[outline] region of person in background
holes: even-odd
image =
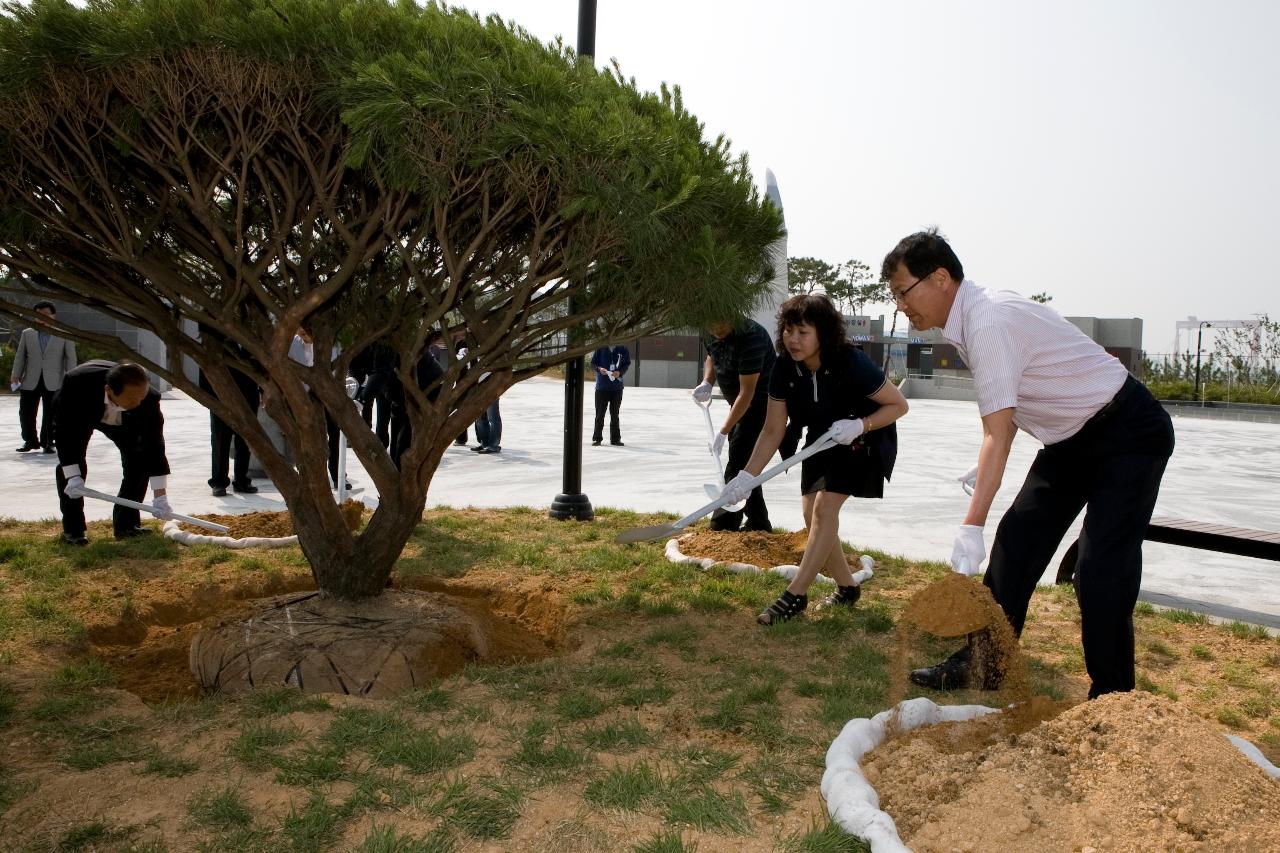
[[[595,416],[592,440],[592,446],[602,445],[605,413],[607,408],[610,419],[610,445],[622,446],[619,414],[625,383],[622,379],[631,363],[629,351],[624,345],[599,347],[592,356],[591,364],[596,374],[595,389]]]
[[[1091,679],[1089,697],[1135,688],[1133,611],[1141,584],[1142,544],[1175,439],[1171,420],[1157,400],[1115,358],[1051,308],[1011,292],[989,290],[966,280],[960,261],[943,236],[932,230],[906,236],[885,258],[881,269],[897,305],[917,329],[939,328],[972,371],[983,433],[971,500],[952,547],[952,569],[967,575],[977,574],[985,557],[984,527],[1006,467],[1012,441],[1020,428],[1043,442],[1019,493],[997,527],[984,582],[1019,636],[1032,593],[1072,521],[1085,509],[1074,582],[1079,603],[1085,667]],[[969,686],[973,639],[944,662],[909,673],[912,682],[938,690]],[[997,688],[999,672],[974,687]]]
[[[173,517],[166,493],[169,468],[166,453],[159,393],[150,384],[146,371],[135,363],[92,360],[68,372],[54,399],[54,433],[59,462],[55,475],[62,518],[62,542],[74,545],[87,545],[83,496],[88,470],[86,459],[88,443],[95,429],[108,437],[120,451],[122,481],[117,496],[141,503],[150,485],[156,517],[166,519]],[[113,511],[114,538],[125,539],[151,533],[141,526],[139,510],[116,505]]]
[[[695,401],[704,406],[711,400],[713,384],[718,382],[730,409],[711,449],[718,457],[726,442],[729,448],[723,476],[727,482],[743,469],[755,446],[766,417],[769,382],[776,359],[774,344],[768,332],[757,322],[743,317],[735,323],[724,321],[710,325],[703,380],[692,392]],[[712,530],[773,532],[762,489],[758,487],[747,496],[745,508],[737,511],[716,510],[709,523]]]
[[[22,453],[42,448],[47,455],[55,452],[52,424],[52,398],[61,386],[65,374],[77,366],[75,343],[54,335],[45,328],[30,327],[23,330],[15,354],[10,382],[20,387],[19,418],[23,444],[16,451]],[[56,308],[52,302],[40,301],[33,306],[34,311],[51,320],[56,320]],[[38,410],[41,416],[41,424],[38,434],[36,428],[36,417]]]
[[[808,295],[791,297],[780,307],[776,346],[781,355],[773,369],[768,390],[767,417],[751,455],[740,473],[727,484],[722,495],[734,501],[745,499],[750,479],[761,472],[785,437],[788,421],[806,426],[807,446],[833,428],[836,445],[804,460],[801,479],[802,509],[808,533],[799,569],[782,595],[756,618],[761,625],[772,625],[798,616],[808,607],[807,589],[822,570],[839,585],[820,607],[853,606],[861,595],[844,553],[839,533],[839,513],[848,497],[881,498],[897,457],[896,421],[908,412],[908,404],[899,390],[862,351],[849,343],[843,318],[827,295]]]

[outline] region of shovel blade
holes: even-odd
[[[665,537],[680,530],[672,522],[663,524],[633,528],[617,534],[614,541],[619,544],[624,544],[647,541]]]

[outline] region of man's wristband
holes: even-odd
[[[167,489],[167,475],[158,475],[150,477],[150,487],[152,491]]]

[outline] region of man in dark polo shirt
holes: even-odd
[[[726,483],[743,469],[750,457],[765,420],[768,401],[768,387],[776,357],[775,344],[768,331],[757,322],[744,318],[734,323],[722,322],[710,325],[703,381],[692,392],[694,399],[702,405],[711,399],[713,384],[718,383],[731,408],[715,440],[713,449],[717,454],[727,442],[728,454],[724,474]],[[773,532],[761,486],[751,492],[742,511],[716,510],[710,522],[711,529]]]

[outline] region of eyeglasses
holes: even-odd
[[[902,306],[906,304],[906,295],[920,283],[931,275],[933,271],[919,278],[905,289],[900,292],[895,292],[891,291],[892,298],[896,305]]]

